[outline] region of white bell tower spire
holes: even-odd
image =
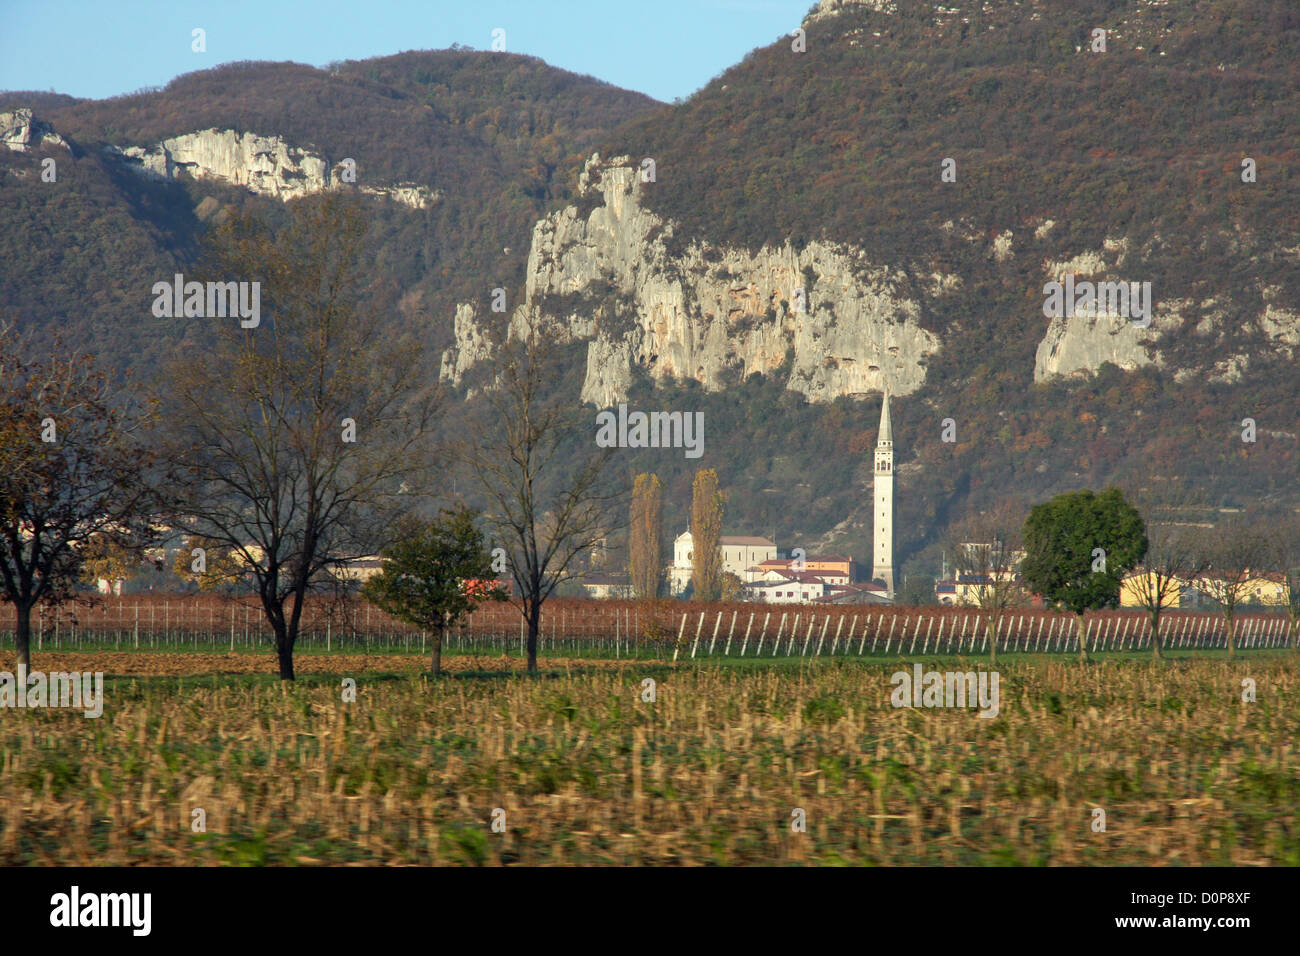
[[[886,388],[884,395],[877,444],[875,453],[873,494],[874,502],[874,544],[872,577],[883,581],[887,589],[889,598],[893,600],[895,589],[893,560],[894,474],[894,459],[892,429],[889,408],[889,394]]]

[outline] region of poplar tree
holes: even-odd
[[[662,483],[656,474],[644,473],[635,476],[630,513],[629,542],[629,574],[634,592],[638,598],[652,599],[658,596],[661,587],[662,573],[661,551]]]
[[[694,481],[691,521],[692,551],[692,578],[695,599],[714,602],[720,598],[722,586],[722,559],[720,543],[724,504],[724,499],[719,489],[716,470],[704,469],[697,473]]]

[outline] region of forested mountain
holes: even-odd
[[[362,183],[420,185],[438,196],[426,209],[375,198],[379,271],[402,291],[401,322],[425,331],[433,379],[438,349],[457,388],[473,387],[485,328],[511,318],[488,311],[489,290],[504,287],[513,315],[541,317],[567,345],[554,387],[595,409],[622,400],[638,408],[706,412],[705,456],[646,450],[619,456],[619,467],[662,474],[669,536],[685,525],[693,470],[715,466],[729,497],[726,530],[867,556],[871,532],[870,465],[881,388],[890,386],[897,457],[898,548],[905,572],[930,573],[951,519],[1006,495],[1036,501],[1056,491],[1111,482],[1183,484],[1212,507],[1298,506],[1296,350],[1300,348],[1300,8],[1287,0],[952,0],[823,0],[802,23],[803,38],[778,37],[672,108],[523,56],[447,50],[330,65],[244,64],[183,76],[161,90],[96,102],[46,94],[0,94],[0,111],[26,106],[68,142],[0,156],[0,304],[24,325],[61,330],[122,366],[149,364],[189,333],[147,313],[149,285],[190,261],[205,225],[231,206],[278,214],[281,202],[210,178],[152,182],[102,147],[146,147],[211,127],[273,137],[333,164],[354,157]],[[1125,316],[1047,316],[1044,285],[1063,280],[1151,284],[1149,325]],[[60,189],[40,183],[37,160],[58,157]],[[1254,420],[1256,441],[1242,441],[1244,419]]]
[[[731,528],[866,554],[870,535],[870,456],[881,387],[892,386],[898,467],[899,548],[914,569],[933,570],[949,518],[1007,495],[1034,501],[1069,487],[1170,481],[1217,507],[1296,506],[1297,453],[1296,351],[1300,344],[1300,101],[1300,7],[1272,0],[1153,2],[1027,0],[943,5],[917,0],[826,0],[803,22],[805,51],[789,36],[756,50],[679,107],[640,117],[604,139],[591,179],[606,181],[578,201],[578,218],[604,216],[584,231],[557,216],[548,225],[532,303],[589,346],[584,395],[597,403],[625,396],[642,408],[708,408],[705,464],[716,465],[731,496]],[[1047,317],[1044,285],[1067,275],[1076,280],[1151,283],[1151,320]],[[669,472],[668,498],[683,522],[692,461],[642,452],[640,464]],[[587,322],[590,303],[568,316],[589,277],[592,290],[616,289],[614,314],[638,317],[631,327]],[[757,371],[813,399],[748,381]],[[789,306],[795,284],[811,297],[806,315]],[[795,360],[780,367],[773,341],[787,343]],[[648,157],[656,163],[653,181],[632,174]],[[619,244],[641,243],[641,255],[618,259]],[[846,335],[845,322],[873,328],[865,339]],[[873,349],[895,328],[900,346]],[[1242,441],[1247,418],[1256,422],[1255,442]],[[558,305],[553,294],[563,283],[572,299]],[[640,211],[620,211],[630,195]]]
[[[418,183],[441,197],[424,211],[393,202],[374,202],[382,273],[403,290],[403,320],[426,330],[432,348],[448,340],[453,302],[521,275],[531,225],[553,200],[567,198],[584,152],[619,122],[656,107],[655,100],[521,56],[452,49],[333,64],[325,70],[294,63],[239,63],[181,76],[162,89],[94,101],[41,93],[0,93],[0,112],[25,107],[70,143],[71,151],[45,146],[38,153],[58,160],[57,189],[39,181],[36,152],[0,151],[0,301],[22,326],[55,328],[119,366],[157,358],[184,336],[184,330],[149,316],[150,286],[192,262],[196,238],[219,206],[250,206],[275,217],[279,203],[211,178],[162,184],[143,178],[103,147],[148,147],[174,137],[214,128],[276,138],[335,164],[348,157],[356,161],[359,183]]]

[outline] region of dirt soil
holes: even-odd
[[[215,674],[278,674],[278,666],[273,654],[154,653],[130,651],[105,651],[101,652],[73,652],[33,653],[33,668],[46,672],[65,671],[101,671],[107,676],[185,676]],[[409,655],[310,654],[295,658],[295,673],[300,674],[330,674],[428,672],[429,658]],[[519,657],[457,655],[443,658],[442,665],[446,672],[525,672],[527,662]],[[538,665],[544,672],[568,668],[614,670],[629,666],[635,662],[543,657]],[[16,656],[10,651],[0,654],[0,670],[12,673],[16,670]]]

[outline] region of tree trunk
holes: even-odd
[[[274,625],[276,650],[279,667],[279,676],[282,681],[295,681],[293,654],[293,643],[284,624],[279,623]]]
[[[1236,655],[1236,623],[1234,615],[1227,615],[1227,650],[1229,659],[1235,659]]]
[[[30,672],[31,606],[16,605],[16,622],[15,637],[17,652],[17,663],[25,672]],[[25,693],[25,689],[19,688],[18,693]]]
[[[441,657],[443,633],[443,625],[437,625],[432,629],[431,642],[431,672],[434,677],[438,677],[441,672]]]
[[[538,670],[537,655],[541,605],[529,603],[527,618],[528,633],[527,638],[527,654],[528,658],[527,671],[531,674],[536,674]]]
[[[1153,611],[1150,616],[1150,633],[1153,657],[1155,659],[1162,658],[1159,629],[1159,611]]]
[[[1079,648],[1079,663],[1087,662],[1089,659],[1086,643],[1085,619],[1082,613],[1077,616],[1077,624],[1076,631]]]
[[[996,664],[997,658],[997,648],[996,646],[999,628],[998,623],[998,618],[994,615],[994,624],[993,633],[990,646],[990,664]],[[989,629],[989,623],[986,619],[986,635]]]

